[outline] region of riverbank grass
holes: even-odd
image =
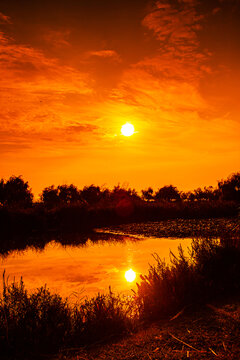
[[[207,240],[195,239],[188,254],[184,254],[180,246],[178,256],[171,254],[171,264],[167,265],[159,256],[155,255],[156,264],[150,267],[147,275],[142,275],[136,291],[131,297],[124,297],[114,294],[110,291],[106,294],[98,294],[96,297],[70,307],[69,302],[56,294],[51,294],[49,290],[45,287],[38,289],[33,293],[29,293],[22,281],[9,284],[4,273],[3,280],[3,289],[0,301],[0,347],[6,359],[32,358],[33,352],[35,358],[39,355],[61,352],[65,349],[76,348],[99,342],[103,343],[130,333],[144,324],[153,322],[159,319],[171,319],[186,311],[191,312],[210,301],[223,300],[230,296],[240,295],[240,252],[239,239],[226,239],[220,243],[218,240]]]

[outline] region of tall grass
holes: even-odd
[[[0,304],[0,341],[1,347],[8,356],[15,356],[15,351],[20,356],[32,352],[43,353],[47,351],[55,351],[59,348],[60,344],[64,343],[71,328],[71,323],[70,310],[68,304],[58,294],[51,294],[47,288],[43,287],[39,289],[33,294],[29,294],[25,288],[22,280],[18,283],[14,282],[8,285],[4,275],[3,282],[3,292]]]
[[[22,280],[9,284],[4,273],[2,295],[0,299],[0,347],[2,351],[1,355],[6,354],[5,359],[31,358],[43,353],[53,353],[65,348],[76,347],[100,341],[106,341],[113,337],[118,337],[132,330],[143,321],[151,321],[163,318],[168,318],[174,315],[185,307],[196,306],[212,299],[224,298],[227,296],[240,293],[240,249],[239,238],[233,239],[229,238],[221,241],[210,239],[206,240],[195,239],[189,252],[185,254],[180,246],[178,255],[171,254],[171,265],[166,264],[156,253],[154,256],[156,263],[150,267],[147,275],[142,275],[135,294],[131,297],[125,297],[113,294],[110,289],[108,294],[99,294],[95,297],[73,306],[56,294],[51,294],[45,286],[32,293],[27,291]]]
[[[58,352],[61,348],[85,345],[93,342],[106,340],[111,336],[119,336],[133,328],[134,323],[133,318],[133,310],[130,305],[128,298],[124,298],[113,294],[110,290],[109,294],[103,295],[99,294],[94,298],[84,301],[81,305],[70,306],[66,299],[62,299],[59,295],[50,293],[46,286],[38,289],[34,293],[30,293],[26,290],[22,278],[19,283],[15,282],[8,284],[4,273],[3,278],[3,292],[0,301],[0,341],[1,355],[6,355],[5,359],[26,358],[31,358],[34,353],[35,358],[41,354]]]
[[[150,267],[148,274],[141,277],[141,282],[137,286],[137,300],[139,308],[140,318],[147,320],[151,320],[161,318],[175,314],[184,307],[200,304],[210,299],[214,299],[229,296],[240,292],[240,245],[239,240],[231,241],[226,239],[222,241],[211,239],[194,239],[187,255],[185,255],[180,245],[178,257],[171,252],[171,264],[169,265],[160,259],[158,255],[155,255],[156,264]]]
[[[136,316],[135,308],[132,307],[132,302],[130,298],[126,296],[122,296],[113,294],[110,289],[109,294],[99,294],[94,298],[87,300],[79,306],[74,306],[72,314],[72,326],[73,332],[71,341],[76,344],[88,344],[96,341],[103,340],[103,341],[108,339],[128,332],[133,329]]]

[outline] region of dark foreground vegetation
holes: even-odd
[[[63,300],[59,295],[51,294],[48,289],[44,287],[31,294],[25,289],[23,282],[9,284],[4,273],[3,290],[0,302],[0,341],[1,355],[5,354],[5,359],[33,358],[45,354],[60,352],[63,359],[65,353],[93,343],[108,341],[130,333],[142,326],[157,320],[176,319],[184,312],[190,314],[210,302],[225,300],[233,296],[240,297],[240,238],[233,236],[220,241],[212,239],[195,239],[188,254],[184,254],[180,247],[178,256],[172,255],[171,265],[166,264],[155,254],[156,266],[151,266],[147,275],[142,275],[136,291],[131,297],[123,297],[114,294],[110,291],[107,295],[99,295],[74,306],[70,306],[67,300]],[[239,318],[231,320],[231,331],[236,333],[239,323]],[[168,334],[171,340],[179,343],[179,335],[175,338]],[[229,345],[226,337],[224,346],[229,349]],[[201,334],[199,341],[204,341]],[[188,328],[193,329],[191,323]],[[211,359],[209,355],[204,358]],[[161,338],[166,342],[166,338]]]
[[[155,191],[151,188],[142,191],[140,196],[134,189],[128,189],[116,186],[111,190],[92,185],[79,190],[75,185],[69,185],[51,186],[44,189],[40,195],[40,200],[34,202],[32,193],[28,183],[20,177],[12,177],[6,181],[0,180],[0,237],[5,239],[10,238],[33,236],[37,234],[55,233],[84,232],[90,231],[95,228],[126,223],[156,221],[181,218],[190,219],[232,217],[238,215],[240,200],[240,173],[236,173],[225,180],[219,181],[216,188],[211,187],[199,188],[191,192],[181,192],[175,187],[171,185],[163,187]]]
[[[176,318],[158,322],[116,342],[112,342],[103,346],[93,346],[79,349],[78,352],[65,351],[53,358],[59,360],[134,360],[161,360],[165,359],[170,360],[212,360],[216,359],[233,360],[240,360],[240,346],[239,342],[240,332],[240,302],[232,299],[232,303],[212,303],[190,313],[185,311]]]

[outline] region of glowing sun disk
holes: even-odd
[[[125,277],[128,282],[132,282],[134,281],[136,277],[136,273],[131,269],[129,269],[129,270],[125,272]]]
[[[124,124],[121,128],[121,131],[122,135],[126,136],[130,136],[134,134],[135,130],[133,125],[132,124],[127,122],[128,123]]]

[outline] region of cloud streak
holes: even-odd
[[[63,48],[70,47],[71,45],[69,41],[70,31],[71,30],[61,30],[63,31],[55,30],[48,30],[43,36],[44,39],[47,43],[56,48]]]
[[[186,162],[190,153],[195,152],[196,156],[200,156],[201,152],[216,150],[216,154],[233,151],[235,158],[239,147],[235,133],[240,126],[228,116],[227,121],[224,113],[220,113],[219,109],[210,104],[201,89],[202,80],[207,81],[214,71],[211,62],[211,57],[207,49],[203,51],[200,36],[204,22],[212,14],[212,10],[200,13],[196,1],[162,1],[157,1],[155,5],[145,17],[142,23],[145,28],[149,29],[158,40],[159,48],[155,55],[146,57],[125,71],[120,84],[112,93],[112,106],[118,109],[124,104],[126,113],[143,127],[148,135],[156,152],[168,154],[170,160],[171,149],[178,148]],[[223,132],[228,133],[228,140],[223,144]]]
[[[99,50],[95,51],[90,51],[86,53],[86,56],[87,58],[94,57],[106,59],[111,59],[118,62],[121,62],[121,59],[119,55],[116,51],[112,50]]]
[[[46,138],[55,139],[55,144],[62,143],[67,136],[67,141],[79,141],[80,134],[88,132],[91,137],[91,132],[96,130],[96,126],[87,123],[84,119],[80,120],[81,117],[86,115],[84,108],[86,101],[86,97],[91,97],[93,92],[92,82],[86,73],[81,72],[73,67],[61,64],[57,59],[46,57],[43,52],[30,46],[18,44],[1,32],[0,35],[0,101],[1,131],[0,135],[1,141],[1,149],[4,151],[11,151],[16,148],[23,149],[28,149],[40,144]]]
[[[4,14],[0,12],[0,24],[11,24],[12,22],[10,17],[6,15],[4,15]]]
[[[144,18],[143,25],[152,31],[159,42],[159,55],[152,59],[148,59],[142,63],[145,67],[147,66],[162,76],[169,78],[178,78],[179,80],[194,81],[198,80],[203,72],[209,70],[204,65],[208,59],[208,53],[200,51],[200,43],[198,34],[202,27],[202,23],[204,20],[204,15],[197,12],[196,7],[196,1],[180,1],[170,2],[162,0],[156,2],[154,9]]]

